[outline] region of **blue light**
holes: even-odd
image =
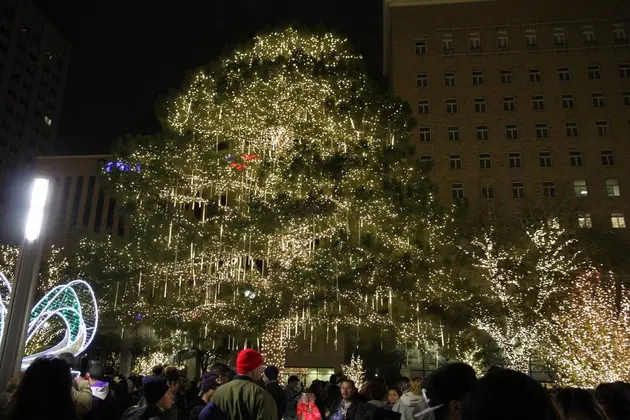
[[[127,164],[122,161],[108,161],[105,167],[105,172],[107,173],[111,173],[114,168],[118,170],[118,171],[125,172],[133,171],[140,172],[141,168],[140,164],[136,164],[135,166],[131,166]]]

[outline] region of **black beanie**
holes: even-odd
[[[160,377],[153,376],[146,378],[143,382],[143,391],[146,402],[151,405],[155,405],[166,393],[168,391],[169,387],[164,378]]]

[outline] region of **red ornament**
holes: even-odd
[[[247,154],[242,156],[244,161],[256,160],[260,158],[255,154]]]

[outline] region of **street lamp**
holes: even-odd
[[[36,289],[43,245],[42,230],[45,222],[49,180],[44,178],[36,178],[33,183],[29,209],[22,243],[14,278],[15,282],[11,295],[7,313],[5,329],[0,347],[0,392],[5,391],[10,379],[16,377],[19,373],[26,337],[26,333]]]

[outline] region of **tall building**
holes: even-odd
[[[437,198],[443,202],[465,199],[473,209],[488,209],[505,214],[514,214],[533,207],[569,216],[576,227],[593,228],[625,233],[630,225],[630,46],[627,41],[630,28],[630,2],[622,0],[384,0],[384,71],[394,92],[411,104],[417,123],[414,133],[421,160],[432,162],[431,176],[438,188]]]

